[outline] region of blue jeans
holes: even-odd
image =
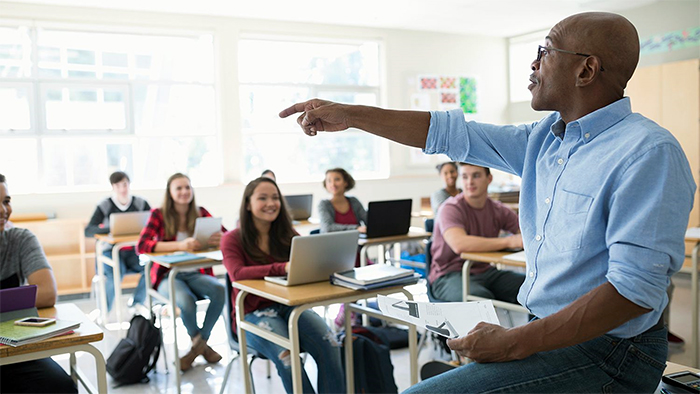
[[[471,295],[513,303],[518,303],[517,298],[518,292],[524,281],[525,277],[522,273],[506,270],[499,270],[495,268],[492,268],[480,274],[470,275],[469,282],[469,293]],[[463,280],[461,271],[447,273],[435,280],[431,286],[433,293],[439,300],[443,301],[462,302],[462,296]]]
[[[198,333],[205,341],[209,339],[211,332],[221,313],[225,304],[225,287],[214,277],[195,271],[190,271],[186,272],[178,272],[175,280],[176,302],[181,311],[181,317],[185,326],[189,336],[193,339]],[[207,309],[202,327],[200,329],[197,323],[196,312],[196,300],[209,299],[210,303]],[[169,297],[168,273],[160,283],[157,291],[165,297]]]
[[[311,310],[305,310],[298,319],[298,331],[301,350],[310,354],[314,359],[318,367],[318,387],[319,393],[338,393],[345,392],[345,377],[341,362],[340,349],[340,344],[321,317]],[[289,353],[284,357],[280,357],[286,350],[278,345],[251,333],[246,333],[248,345],[263,354],[274,363],[287,393],[292,393],[291,359]],[[288,321],[293,308],[279,304],[275,305],[249,313],[245,317],[246,321],[288,338]],[[304,393],[313,393],[314,391],[306,372],[302,369],[302,385]]]
[[[523,360],[501,363],[471,363],[448,372],[426,380],[408,389],[405,393],[592,393],[653,393],[661,379],[667,355],[667,330],[663,328],[626,339],[622,339],[605,335],[580,344],[560,349],[535,354]]]
[[[145,300],[146,291],[145,287],[144,266],[140,265],[139,258],[133,249],[121,249],[119,256],[121,280],[128,273],[142,273],[133,296],[134,304],[138,303],[143,304]],[[115,296],[113,267],[103,263],[104,268],[106,297],[108,311],[112,309],[113,302]],[[112,249],[105,250],[103,254],[110,259],[112,258]]]

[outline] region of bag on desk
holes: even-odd
[[[106,369],[118,386],[136,383],[145,383],[150,380],[147,375],[155,366],[159,356],[162,343],[162,331],[156,327],[153,320],[149,320],[139,314],[132,318],[126,338],[120,341],[106,362]]]
[[[393,373],[393,366],[391,362],[390,353],[388,346],[380,344],[365,336],[361,332],[355,333],[354,331],[359,327],[353,328],[353,356],[355,393],[397,393],[398,389],[395,383]],[[341,348],[341,359],[345,367],[344,348]],[[344,334],[340,339],[344,346]]]

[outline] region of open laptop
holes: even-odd
[[[109,221],[110,225],[110,235],[115,236],[130,235],[139,234],[146,225],[150,216],[150,211],[140,211],[136,212],[111,213]]]
[[[398,235],[402,235],[408,233],[410,227],[412,203],[412,199],[405,199],[403,200],[377,201],[370,202],[368,208],[367,222],[366,224],[367,230],[366,234],[361,234],[361,238],[374,238]]]
[[[350,270],[354,267],[357,252],[359,231],[342,231],[333,233],[293,237],[291,246],[289,272],[287,276],[266,276],[264,280],[285,286],[291,286],[324,281],[328,281],[332,273]]]
[[[289,195],[285,196],[287,207],[293,220],[301,221],[306,220],[311,216],[312,208],[313,194],[305,194],[303,195]]]

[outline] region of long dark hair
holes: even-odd
[[[276,261],[288,261],[290,256],[291,244],[292,238],[296,235],[292,225],[292,221],[286,207],[286,202],[281,193],[275,181],[265,177],[259,177],[248,184],[245,189],[239,213],[240,232],[242,244],[245,252],[255,261],[262,264],[269,263],[268,257],[259,247],[257,243],[259,235],[258,231],[254,224],[252,213],[248,208],[252,196],[257,186],[265,182],[270,183],[274,185],[280,197],[280,211],[277,217],[271,224],[269,235],[269,246],[270,256]]]
[[[168,179],[164,199],[162,206],[162,211],[165,230],[165,235],[166,239],[174,238],[177,235],[179,222],[179,215],[175,209],[175,204],[170,191],[171,184],[175,179],[186,178],[190,183],[191,188],[191,182],[189,177],[181,173],[175,173]],[[194,233],[195,222],[197,217],[199,217],[199,211],[195,201],[194,190],[192,187],[192,201],[190,202],[186,216],[186,224],[187,230],[190,236]]]

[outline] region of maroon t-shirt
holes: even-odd
[[[448,198],[439,209],[433,232],[433,241],[431,249],[432,259],[429,281],[433,283],[436,279],[450,272],[461,271],[464,260],[450,248],[443,238],[443,233],[447,230],[455,227],[464,229],[467,235],[486,237],[498,237],[501,229],[514,234],[520,232],[518,218],[514,211],[497,201],[487,199],[485,206],[478,210],[468,205],[462,192],[454,197]],[[471,267],[470,274],[479,274],[489,269],[490,264],[474,262]]]
[[[359,223],[351,207],[345,214],[341,213],[337,210],[335,210],[335,218],[334,222],[338,224],[353,225],[358,225]]]

